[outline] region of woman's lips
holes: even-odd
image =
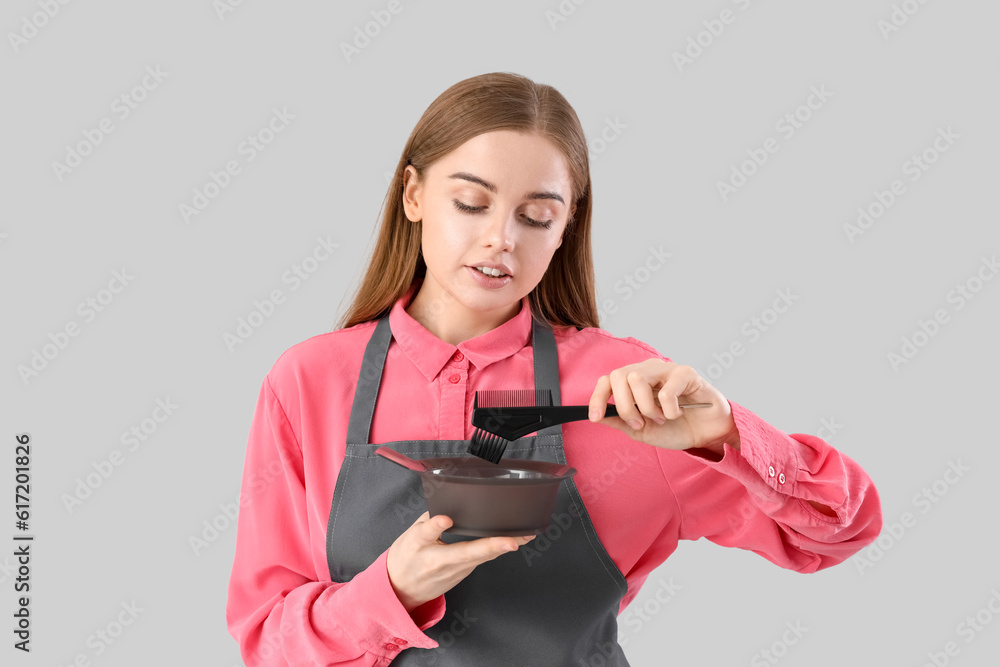
[[[488,289],[498,289],[508,284],[512,280],[512,275],[507,275],[498,277],[488,276],[481,271],[475,268],[467,266],[466,268],[473,274],[473,277],[479,285]]]

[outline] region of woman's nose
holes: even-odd
[[[484,234],[484,240],[487,245],[502,251],[511,251],[515,245],[517,226],[516,213],[512,210],[508,212],[498,210],[488,217]]]

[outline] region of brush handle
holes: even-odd
[[[409,457],[386,446],[379,446],[374,453],[380,455],[401,466],[417,472],[422,472],[432,469],[425,463],[418,460],[414,460]]]
[[[589,405],[580,406],[545,406],[478,408],[473,410],[473,425],[508,440],[513,440],[546,427],[573,421],[589,420]],[[606,407],[605,416],[619,416],[615,405],[609,403]],[[710,407],[712,403],[696,403],[694,404],[681,404],[680,407]]]

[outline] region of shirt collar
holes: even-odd
[[[520,311],[510,319],[492,330],[454,346],[437,337],[406,312],[405,308],[411,303],[422,281],[417,278],[403,296],[396,301],[389,314],[389,323],[394,339],[407,356],[429,381],[433,380],[456,352],[460,351],[477,369],[481,370],[491,364],[510,357],[530,343],[532,318],[528,298],[522,298]]]

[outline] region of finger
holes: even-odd
[[[635,405],[635,400],[627,377],[629,372],[623,368],[612,371],[610,378],[616,407],[619,417],[625,421],[631,428],[638,430],[642,428],[644,423],[638,409]]]
[[[413,528],[427,522],[430,518],[429,511],[425,511],[424,513],[417,517],[411,525],[411,528]]]
[[[443,531],[454,525],[452,519],[446,515],[437,515],[430,517],[427,511],[428,518],[419,524],[418,535],[421,541],[427,544],[432,544],[438,541]]]
[[[611,395],[611,384],[608,376],[604,375],[599,378],[589,403],[589,419],[593,422],[598,422],[604,417],[608,401]]]
[[[515,549],[525,545],[536,537],[534,534],[529,536],[519,536],[511,538],[514,542]],[[506,547],[509,546],[507,543],[502,543],[499,548],[503,550],[502,553],[506,553]],[[505,538],[497,538],[500,539],[507,539]]]
[[[639,411],[642,415],[651,419],[661,424],[665,423],[665,418],[662,409],[657,405],[649,378],[643,373],[635,370],[628,373],[626,377]]]
[[[659,391],[658,395],[664,414],[670,419],[675,419],[683,416],[683,409],[679,407],[679,397],[688,394],[698,391],[702,385],[700,377],[694,369],[689,366],[678,366],[670,375]]]
[[[479,539],[454,543],[449,545],[450,553],[457,563],[478,564],[495,558],[505,553],[515,550],[520,546],[516,538],[510,537],[485,537]]]
[[[491,552],[490,557],[494,557],[517,549],[526,542],[520,537],[496,537],[488,539],[493,543],[490,546]]]

